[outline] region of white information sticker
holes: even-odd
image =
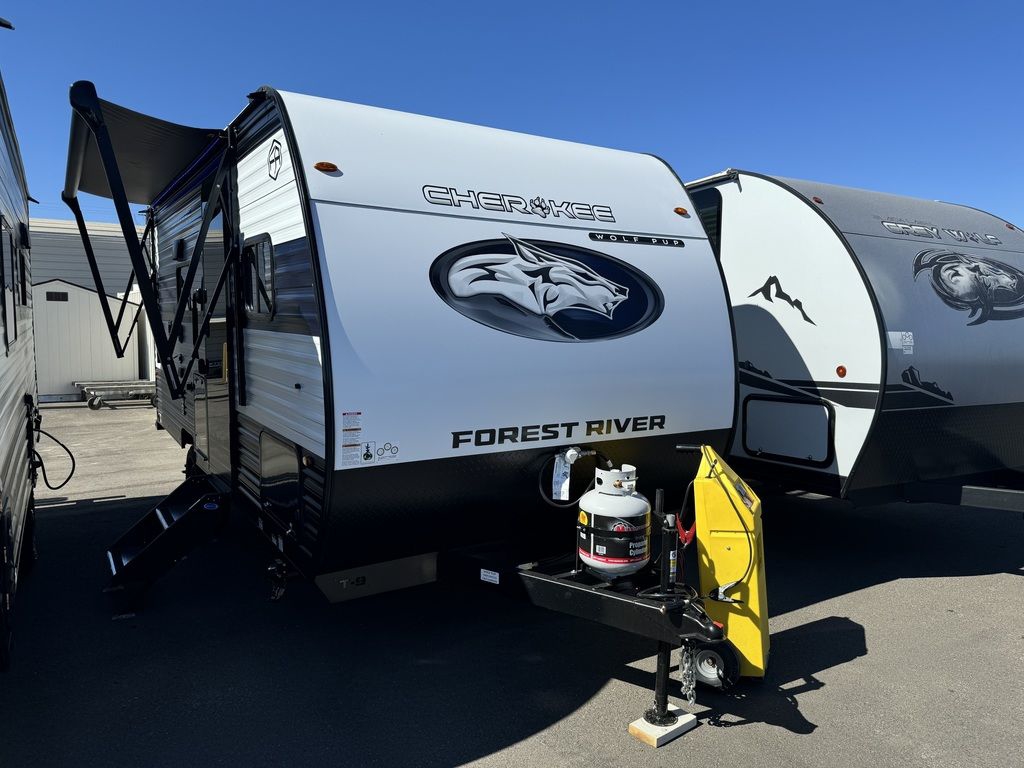
[[[890,348],[900,351],[905,355],[912,355],[914,351],[914,336],[912,331],[887,331]]]
[[[554,500],[565,501],[569,501],[569,483],[571,471],[571,466],[567,460],[565,452],[560,452],[555,456],[552,483],[552,497]]]
[[[357,411],[342,412],[341,427],[342,432],[341,453],[341,466],[356,466],[375,462],[375,446],[363,441],[362,426],[362,411]]]

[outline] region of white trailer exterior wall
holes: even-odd
[[[731,423],[735,395],[729,374],[733,352],[729,319],[720,315],[721,279],[698,219],[673,212],[690,204],[673,172],[656,158],[295,94],[282,94],[304,162],[337,161],[342,173],[306,171],[326,296],[328,335],[332,342],[334,418],[358,411],[363,442],[398,445],[395,463],[503,452],[519,446],[506,442],[473,441],[453,447],[453,433],[516,425],[650,414],[667,414],[665,433],[712,430]],[[666,296],[661,317],[637,333],[583,343],[566,335],[556,344],[468,320],[424,286],[425,263],[466,242],[506,242],[509,236],[525,242],[556,241],[565,247],[592,249],[641,270]],[[360,469],[366,465],[346,458],[346,433],[335,430],[334,470]],[[673,238],[684,247],[667,247],[629,240],[654,235]],[[531,200],[536,195],[551,211],[519,210],[518,199]],[[620,437],[613,431],[581,437],[596,444]],[[404,397],[410,372],[415,371],[417,397]],[[525,393],[524,383],[535,380],[544,393]],[[576,200],[568,215],[551,203]],[[642,302],[640,288],[632,288],[627,301]],[[345,125],[344,138],[332,127]],[[614,310],[624,316],[629,304]]]
[[[739,420],[730,452],[735,456],[775,457],[777,461],[796,464],[841,477],[848,477],[870,430],[874,409],[854,408],[837,401],[812,399],[794,385],[788,393],[778,381],[814,383],[820,388],[831,386],[846,388],[849,382],[871,382],[875,392],[882,377],[882,350],[872,301],[855,263],[827,220],[810,209],[805,202],[771,181],[746,175],[741,182],[716,187],[722,196],[723,224],[719,245],[723,270],[729,287],[737,338],[737,360],[740,366]],[[836,370],[843,365],[843,377]]]

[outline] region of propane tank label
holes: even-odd
[[[646,561],[649,557],[650,514],[626,519],[589,513],[589,525],[586,521],[588,513],[581,509],[577,527],[579,539],[578,549],[580,554],[601,563],[616,564],[627,564]]]

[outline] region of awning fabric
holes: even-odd
[[[148,204],[209,147],[221,134],[220,130],[184,126],[142,114],[96,97],[93,84],[82,81],[72,85],[71,98],[73,106],[83,98],[99,105],[104,123],[107,127],[128,200],[133,203]],[[93,133],[79,112],[73,110],[70,135],[67,171],[64,196],[73,199],[79,191],[110,198],[111,194],[101,157]]]

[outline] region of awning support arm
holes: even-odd
[[[120,331],[126,307],[129,303],[129,295],[135,280],[135,270],[131,272],[127,288],[121,299],[116,321],[113,317],[109,298],[105,291],[102,278],[80,206],[76,198],[64,199],[74,215],[101,306],[105,320],[117,357],[122,359],[126,351],[142,308],[138,307],[128,334],[123,343],[120,338]],[[147,227],[142,239],[147,240],[151,224],[147,221]]]
[[[72,86],[70,100],[73,111],[92,135],[102,164],[132,266],[129,291],[136,279],[148,321],[152,331],[155,350],[171,396],[175,400],[182,396],[201,344],[234,255],[234,249],[229,254],[214,292],[215,298],[209,305],[187,365],[180,373],[174,359],[175,341],[181,333],[184,316],[192,295],[192,288],[202,258],[204,245],[215,210],[222,210],[227,220],[230,207],[224,205],[223,197],[231,148],[226,146],[215,174],[209,203],[206,207],[171,323],[165,327],[161,316],[155,274],[150,272],[144,245],[151,233],[153,214],[148,215],[146,229],[142,237],[138,236],[127,195],[101,105],[92,83],[81,81]],[[77,201],[77,176],[62,193],[62,198],[74,214],[100,300],[108,330],[118,357],[123,357],[128,341],[122,344],[118,335],[127,299],[123,300],[115,322],[78,200]],[[86,140],[84,136],[73,132],[71,152],[79,159],[78,171],[80,175]],[[131,328],[138,320],[138,311]]]

